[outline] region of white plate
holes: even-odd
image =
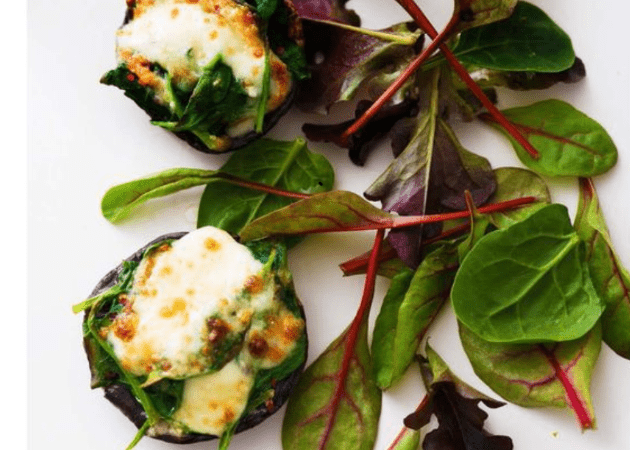
[[[31,0],[29,4],[29,267],[29,436],[32,449],[123,449],[135,434],[134,426],[96,392],[89,389],[89,375],[81,344],[81,318],[71,314],[70,305],[83,299],[105,272],[152,238],[166,232],[194,229],[195,210],[201,190],[196,189],[152,203],[123,225],[113,227],[99,213],[100,198],[109,186],[171,167],[217,168],[226,157],[204,155],[148,122],[147,117],[119,90],[99,84],[99,77],[114,65],[114,32],[123,20],[124,1]],[[625,266],[630,267],[630,91],[630,62],[624,38],[630,9],[625,1],[559,0],[555,2],[535,1],[571,35],[576,52],[585,62],[589,76],[577,85],[560,85],[546,91],[503,95],[500,107],[552,97],[566,100],[604,125],[617,144],[621,156],[615,169],[595,180],[615,246]],[[488,428],[494,433],[512,436],[516,449],[593,450],[624,450],[629,448],[630,362],[620,359],[604,346],[593,377],[592,392],[599,430],[582,433],[568,410],[526,409],[511,405],[489,413]],[[291,253],[291,264],[298,291],[306,306],[311,343],[308,361],[312,361],[352,319],[361,296],[362,277],[342,278],[337,264],[369,248],[373,233],[358,235],[341,234],[311,237]],[[412,369],[402,384],[384,395],[377,449],[384,449],[400,429],[402,416],[414,409],[423,394],[417,371]],[[372,155],[364,169],[349,164],[345,151],[330,145],[314,144],[310,147],[326,155],[337,168],[337,188],[362,192],[387,164],[390,152],[384,148]],[[451,312],[442,315],[430,334],[431,343],[459,376],[490,395],[495,395],[475,377],[457,339]],[[466,148],[489,157],[494,166],[520,165],[505,140],[478,122],[456,128]],[[263,424],[234,438],[231,449],[280,449],[280,428],[284,409]],[[355,0],[350,3],[362,16],[366,27],[382,27],[408,18],[394,0]],[[270,135],[286,140],[301,136],[300,124],[313,118],[293,111]],[[575,211],[576,188],[574,180],[553,181],[554,197]],[[425,0],[420,3],[438,28],[447,19],[449,2]],[[147,438],[138,445],[138,449],[165,449],[173,446]],[[378,281],[374,317],[388,283]],[[187,446],[189,450],[216,448],[216,442]]]

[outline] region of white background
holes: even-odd
[[[134,219],[114,227],[99,215],[100,198],[110,186],[171,167],[218,168],[226,157],[203,155],[147,121],[147,116],[117,89],[99,84],[99,77],[114,66],[114,32],[121,23],[125,7],[124,0],[31,0],[28,6],[28,221],[28,266],[29,288],[28,317],[28,433],[32,449],[123,449],[136,433],[133,425],[95,391],[89,390],[89,373],[81,344],[81,317],[71,314],[71,305],[84,299],[102,275],[151,239],[166,232],[194,229],[196,208],[201,190],[195,189],[151,203],[137,212]],[[566,100],[604,125],[617,144],[620,155],[617,167],[595,181],[616,248],[625,266],[630,267],[630,67],[626,38],[630,9],[625,1],[557,0],[553,2],[535,0],[572,38],[576,53],[584,59],[588,76],[582,83],[522,94],[502,93],[501,108],[552,97]],[[516,450],[625,450],[630,448],[630,382],[630,364],[603,347],[592,381],[592,393],[599,430],[582,433],[568,410],[526,409],[510,405],[490,413],[488,428],[494,433],[512,436]],[[350,323],[361,296],[363,277],[342,278],[337,264],[370,248],[373,233],[312,236],[290,254],[297,289],[307,311],[310,341],[309,363]],[[417,370],[411,370],[400,385],[384,394],[377,449],[385,449],[401,427],[401,418],[415,408],[423,393]],[[351,166],[344,150],[318,143],[310,148],[326,155],[337,169],[336,188],[362,192],[386,165],[391,155],[386,147],[374,153],[364,168]],[[444,312],[430,333],[430,342],[459,376],[484,392],[493,395],[474,375],[458,341],[451,311]],[[479,122],[455,128],[466,147],[489,158],[494,166],[520,165],[506,141]],[[380,28],[408,18],[394,0],[354,0],[349,4],[360,13],[365,27]],[[283,410],[257,428],[234,438],[231,449],[279,449]],[[318,119],[292,111],[270,135],[287,141],[301,135],[301,123]],[[566,203],[572,214],[575,210],[576,182],[570,179],[551,182],[555,200]],[[450,14],[450,2],[423,0],[420,5],[439,28]],[[372,316],[373,321],[388,283],[379,279]],[[137,449],[165,449],[173,446],[146,438]],[[191,449],[216,449],[216,442],[187,446]]]

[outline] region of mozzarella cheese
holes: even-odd
[[[117,51],[119,63],[125,63],[131,72],[136,74],[140,83],[152,87],[156,93],[156,101],[174,108],[174,103],[164,78],[150,69],[151,63],[156,63],[166,70],[174,83],[184,90],[191,91],[202,74],[204,68],[220,54],[223,62],[231,68],[235,77],[253,100],[261,95],[265,65],[265,44],[260,34],[255,17],[250,8],[231,0],[137,0],[132,20],[117,31]],[[266,106],[268,111],[278,108],[290,91],[290,77],[287,67],[271,52],[271,73],[270,96]],[[232,126],[234,134],[252,129],[256,104],[252,102],[251,114]]]
[[[238,243],[225,231],[212,227],[203,227],[169,244],[163,244],[144,255],[135,272],[131,290],[122,297],[123,310],[114,317],[111,324],[102,329],[124,371],[139,376],[147,376],[147,384],[163,378],[185,379],[183,402],[173,418],[195,432],[219,435],[241,415],[247,403],[257,370],[277,366],[290,354],[304,330],[304,320],[294,316],[276,296],[277,286],[274,272],[255,258],[247,247]],[[219,371],[212,365],[219,361]]]
[[[251,373],[249,373],[234,360],[225,366],[218,372],[188,379],[185,382],[183,398],[180,408],[175,412],[173,418],[183,423],[193,431],[207,434],[220,435],[228,424],[239,418],[245,408],[254,379]]]

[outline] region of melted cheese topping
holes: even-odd
[[[206,434],[219,435],[224,431],[225,427],[240,417],[247,403],[250,391],[254,381],[252,374],[244,371],[234,359],[218,372],[188,379],[185,382],[183,399],[180,408],[174,413],[173,418],[183,423],[193,431]]]
[[[275,273],[255,259],[248,248],[238,243],[227,232],[211,227],[203,227],[170,244],[163,244],[145,256],[137,267],[130,293],[118,296],[123,308],[116,316],[111,325],[101,329],[125,371],[139,376],[148,375],[147,384],[163,378],[185,378],[182,403],[172,418],[194,432],[221,435],[229,425],[239,419],[245,408],[258,370],[278,366],[289,355],[304,332],[304,320],[294,316],[278,298]],[[236,344],[237,356],[228,352],[232,359],[217,371],[208,374],[214,340],[219,346],[228,333],[240,333],[244,339]]]
[[[246,247],[234,241],[228,233],[212,227],[205,227],[187,235],[173,243],[169,249],[143,259],[136,272],[132,290],[129,295],[132,311],[119,315],[108,335],[108,339],[125,370],[137,375],[145,375],[159,369],[161,375],[176,378],[204,372],[203,361],[203,351],[207,344],[208,331],[207,322],[209,317],[217,315],[228,318],[232,312],[239,309],[239,296],[243,291],[248,280],[262,270],[262,264],[254,258]],[[273,287],[260,291],[264,298],[257,300],[266,304],[273,295]],[[231,323],[236,330],[245,328],[247,323],[234,319]],[[116,326],[121,322],[133,324],[133,330],[128,326]],[[116,332],[122,328],[126,333]]]
[[[159,102],[175,108],[163,78],[150,70],[151,63],[157,63],[168,72],[174,83],[184,90],[192,90],[206,66],[218,55],[222,55],[223,62],[231,68],[236,78],[251,98],[261,96],[265,62],[265,43],[261,37],[254,15],[249,7],[230,0],[137,0],[133,20],[124,25],[117,33],[117,50],[119,62],[124,62],[130,71],[137,74],[139,83],[154,88]],[[270,94],[267,104],[267,112],[281,105],[290,91],[291,79],[287,67],[271,52],[271,75]],[[251,117],[244,118],[232,125],[233,130],[229,134],[240,134],[252,128],[255,115],[255,101]]]

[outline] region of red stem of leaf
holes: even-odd
[[[450,34],[459,21],[458,16],[453,16],[449,22],[442,31],[405,69],[401,74],[369,108],[345,131],[341,137],[342,143],[346,143],[349,137],[366,125],[369,120],[373,118],[384,105],[400,89],[410,76],[414,74],[420,67],[433,53],[438,47]]]
[[[214,177],[222,179],[232,184],[248,188],[267,193],[295,199],[305,199],[310,197],[312,195],[284,190],[279,188],[247,180],[225,173],[218,173]]]
[[[369,256],[369,252],[363,254],[342,263],[339,266],[345,276],[361,273],[366,270]],[[422,241],[420,246],[426,246],[444,239],[464,233],[470,229],[470,222],[467,222],[463,224],[445,231],[436,236]],[[397,257],[397,252],[392,248],[389,249],[380,253],[379,258],[379,264],[388,261]]]
[[[539,153],[527,140],[514,125],[507,120],[507,119],[486,96],[483,91],[470,76],[466,69],[460,63],[450,50],[446,44],[440,43],[439,48],[446,59],[458,75],[494,118],[498,124],[502,126],[528,152],[532,158],[539,159]],[[437,39],[439,35],[435,28],[414,1],[410,0],[396,0],[411,16],[419,27],[432,39]]]
[[[397,436],[387,449],[388,450],[394,450],[396,445],[403,439],[406,433],[415,431],[412,429],[407,427],[403,427]],[[414,412],[418,412],[425,408],[431,397],[426,393],[420,404],[419,404]]]
[[[470,216],[470,211],[465,210],[457,212],[418,216],[401,216],[397,217],[388,225],[384,228],[399,228],[417,225],[427,223],[432,223],[465,218]],[[538,199],[530,196],[487,205],[480,207],[477,210],[480,214],[496,212],[515,208],[535,202]]]
[[[594,421],[572,382],[552,351],[543,345],[538,346],[553,368],[557,377],[560,381],[567,395],[567,400],[572,410],[574,411],[582,429],[589,429],[594,427]]]
[[[361,303],[345,337],[343,345],[344,346],[343,357],[341,366],[336,376],[336,384],[332,401],[328,408],[330,415],[327,419],[326,427],[318,445],[318,449],[324,449],[327,443],[334,424],[336,415],[339,409],[339,404],[342,398],[346,397],[345,385],[351,362],[355,355],[354,351],[361,327],[367,318],[372,302],[378,266],[378,258],[384,235],[384,230],[378,230],[376,236],[369,259],[368,266]]]

